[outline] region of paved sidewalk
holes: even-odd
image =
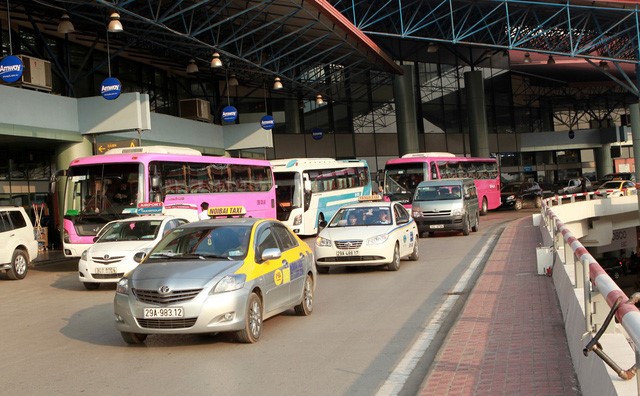
[[[563,321],[552,278],[537,274],[536,257],[536,248],[541,239],[538,228],[532,225],[532,218],[528,216],[507,225],[476,284],[459,318],[453,326],[434,362],[432,369],[423,383],[421,395],[580,395],[565,335]]]

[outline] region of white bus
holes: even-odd
[[[366,161],[353,159],[343,160],[338,160],[327,158],[303,158],[299,159],[280,159],[271,161],[276,186],[276,200],[277,218],[299,235],[317,235],[319,222],[330,219],[337,210],[342,206],[349,203],[357,202],[360,195],[371,195],[371,186],[368,166]]]

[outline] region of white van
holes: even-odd
[[[473,179],[465,178],[444,179],[424,181],[419,183],[414,193],[412,207],[412,215],[416,222],[421,235],[426,234],[432,236],[437,231],[445,231],[460,230],[465,235],[469,235],[471,231],[477,232],[479,228],[479,207],[476,189]]]
[[[14,207],[0,206],[0,272],[6,273],[9,279],[15,280],[24,278],[28,271],[31,261],[37,257],[38,253],[38,243],[35,237],[33,224],[25,211],[22,207]]]

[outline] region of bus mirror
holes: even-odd
[[[153,175],[151,179],[152,188],[155,189],[157,189],[161,187],[161,180],[160,176],[156,175]]]
[[[310,192],[312,190],[311,185],[311,181],[309,180],[305,180],[304,183],[304,189],[306,192]]]
[[[321,220],[320,222],[319,220],[318,226],[319,230],[320,230],[324,229],[327,225],[327,221],[325,220]]]

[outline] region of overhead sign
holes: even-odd
[[[273,117],[269,115],[264,115],[261,119],[260,123],[263,129],[267,130],[271,130],[274,128],[275,122]]]
[[[228,122],[235,122],[235,121],[237,117],[238,113],[236,108],[232,106],[228,106],[223,109],[222,113],[222,117],[223,121]]]
[[[105,154],[108,150],[116,148],[137,147],[139,142],[135,139],[129,140],[117,141],[97,143],[95,145],[95,152],[98,154]]]
[[[22,77],[24,66],[21,60],[16,56],[11,55],[4,57],[0,63],[0,78],[6,83],[12,83],[18,81]]]
[[[122,87],[120,82],[117,78],[109,77],[102,81],[100,92],[103,97],[108,100],[113,100],[119,97],[121,92]]]

